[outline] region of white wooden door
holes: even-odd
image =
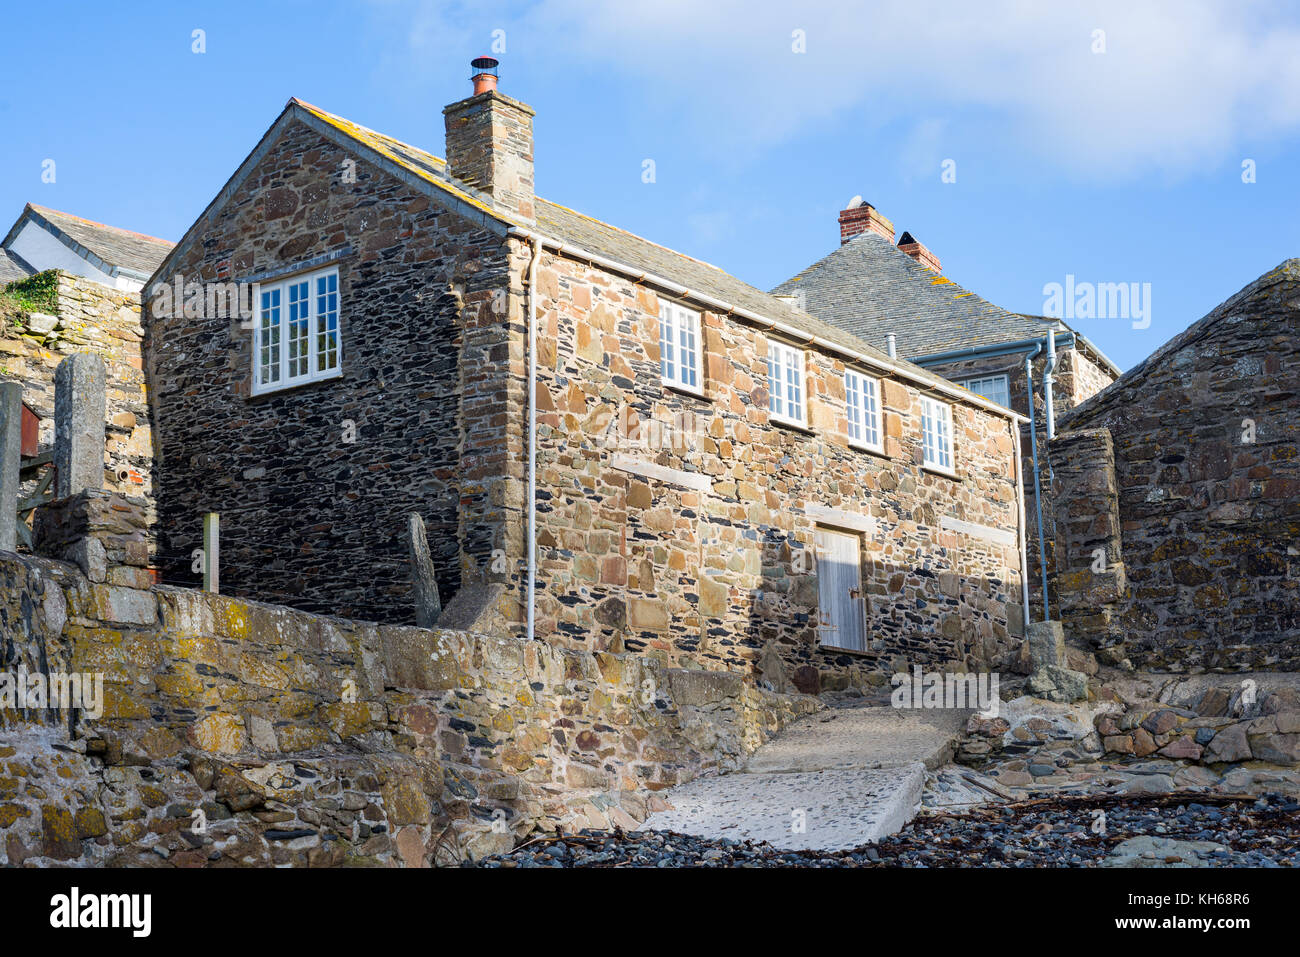
[[[827,646],[865,651],[865,610],[861,587],[860,536],[818,527],[816,537],[820,614],[819,627],[820,643]]]

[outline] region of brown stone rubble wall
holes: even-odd
[[[72,564],[0,554],[3,668],[102,673],[106,711],[95,721],[82,714],[0,713],[0,863],[186,866],[290,865],[424,866],[502,850],[533,829],[633,826],[659,804],[655,793],[704,772],[734,768],[772,732],[821,705],[815,698],[766,692],[734,675],[684,671],[639,656],[565,649],[538,642],[348,620],[162,585],[147,589],[89,580]]]
[[[634,651],[666,662],[748,673],[766,645],[776,648],[791,670],[809,666],[822,673],[826,687],[873,682],[911,664],[990,666],[1013,657],[1021,627],[1014,446],[1007,419],[953,402],[957,478],[921,468],[921,395],[917,385],[882,376],[884,454],[861,451],[848,446],[842,361],[809,347],[806,354],[807,431],[770,422],[766,379],[767,334],[731,316],[702,313],[703,395],[665,388],[659,373],[658,291],[584,263],[546,252],[539,269],[539,548],[538,634],[569,647]],[[861,534],[868,649],[857,655],[818,645],[818,590],[814,543],[820,507],[875,521],[874,531]],[[996,529],[1013,539],[1006,545],[941,526],[945,517]],[[647,464],[707,479],[707,490],[645,471]]]
[[[1126,582],[1118,497],[1115,484],[1115,456],[1110,432],[1104,428],[1059,433],[1051,447],[1051,458],[1056,480],[1057,493],[1055,498],[1057,550],[1062,562],[1054,573],[1059,615],[1070,637],[1081,645],[1101,651],[1103,659],[1114,665],[1123,659],[1124,632],[1116,611],[1126,591]]]

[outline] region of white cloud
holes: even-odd
[[[1255,145],[1300,131],[1300,31],[1295,18],[1256,1],[1226,4],[1205,0],[1152,4],[1101,1],[1082,9],[1039,3],[901,2],[863,8],[857,1],[793,5],[762,0],[674,0],[611,4],[590,0],[544,0],[525,15],[530,47],[551,49],[557,64],[579,57],[641,82],[648,108],[671,114],[729,148],[752,148],[789,139],[819,122],[852,111],[878,123],[924,114],[914,147],[924,152],[944,116],[965,129],[965,148],[1029,154],[1082,177],[1104,179],[1156,171],[1178,173],[1226,163],[1236,165]],[[794,30],[805,31],[807,53],[791,52]],[[1092,53],[1095,29],[1106,31],[1106,53]]]

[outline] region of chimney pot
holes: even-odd
[[[497,71],[500,62],[495,58],[490,56],[481,56],[471,60],[471,67],[476,71],[471,78],[473,85],[473,96],[497,89],[499,77]]]

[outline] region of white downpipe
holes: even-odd
[[[1047,336],[1047,354],[1044,372],[1044,384],[1046,437],[1049,441],[1054,437],[1055,431],[1053,397],[1054,370],[1056,362],[1055,331],[1049,328]]]
[[[1008,422],[1013,440],[1013,452],[1016,464],[1016,481],[1020,566],[1022,581],[1023,620],[1026,631],[1030,622],[1030,590],[1028,580],[1027,539],[1023,472],[1021,451],[1020,430],[1018,423]],[[1030,379],[1031,399],[1032,403],[1032,379]]]
[[[526,638],[531,641],[535,638],[535,598],[537,565],[536,558],[536,432],[537,425],[536,408],[537,371],[536,360],[537,341],[536,330],[537,309],[536,274],[542,251],[541,239],[534,236],[528,272],[527,328],[528,344],[527,402],[528,410],[527,437],[527,536],[525,544],[527,551],[526,616]]]

